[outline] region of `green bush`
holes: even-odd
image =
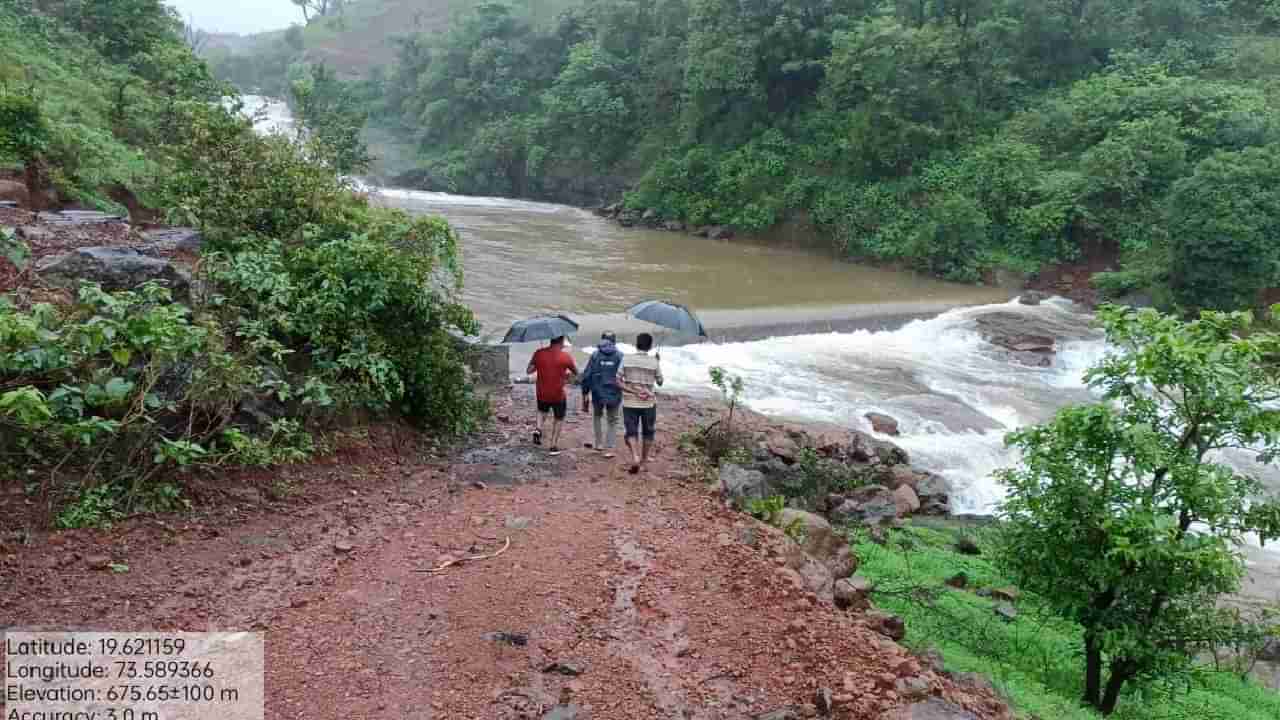
[[[85,486],[126,482],[131,502],[159,472],[211,453],[243,397],[258,391],[264,378],[261,369],[238,358],[227,335],[215,322],[193,316],[188,308],[171,302],[168,289],[149,283],[136,292],[106,293],[93,284],[81,287],[78,302],[69,309],[40,304],[24,312],[0,297],[0,389],[0,449],[8,473],[23,468],[42,482],[78,475]]]

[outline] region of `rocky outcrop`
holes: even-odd
[[[748,500],[786,494],[798,508],[825,514],[831,521],[881,526],[912,514],[949,514],[951,486],[944,478],[911,467],[909,454],[902,448],[863,432],[830,425],[802,426],[761,424],[752,431],[753,458],[743,466],[725,462],[720,469],[720,485],[726,498],[740,506]]]
[[[770,496],[771,490],[764,473],[760,470],[750,469],[731,463],[721,463],[719,470],[719,478],[722,492],[726,498],[739,505],[744,501],[755,499],[763,499]]]
[[[192,228],[181,227],[148,229],[141,232],[144,243],[138,250],[144,254],[152,256],[169,256],[176,252],[200,253],[204,241],[202,233]]]
[[[833,518],[845,523],[854,523],[873,526],[891,523],[899,517],[899,512],[897,502],[892,491],[881,485],[872,485],[856,489],[844,495],[839,505],[831,507],[830,513]]]
[[[1034,367],[1050,367],[1061,342],[1085,338],[1089,331],[1086,324],[1069,322],[1051,312],[1040,312],[1029,310],[1002,310],[981,314],[974,319],[976,329],[985,341],[1006,351],[1011,360]]]
[[[507,345],[487,343],[475,337],[469,337],[451,333],[453,344],[460,354],[465,365],[470,372],[472,382],[483,387],[507,386],[510,381],[510,349]]]
[[[183,300],[189,295],[190,279],[186,272],[167,260],[146,256],[133,249],[112,247],[89,247],[75,249],[68,253],[41,258],[35,269],[49,283],[74,288],[84,281],[98,283],[107,291],[132,290],[149,281],[158,281],[168,286],[172,292],[175,300]]]
[[[900,436],[899,424],[897,420],[890,416],[880,413],[871,412],[865,415],[866,419],[870,421],[873,430],[877,433],[893,436]]]
[[[773,520],[777,526],[793,535],[800,535],[799,547],[805,553],[821,563],[835,580],[841,580],[854,574],[858,567],[858,559],[853,553],[847,540],[835,532],[827,520],[815,514],[792,508],[786,508]]]

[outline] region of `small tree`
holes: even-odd
[[[1002,512],[1007,519],[998,555],[1000,563],[1024,588],[1041,594],[1056,610],[1083,626],[1085,671],[1083,701],[1108,716],[1115,710],[1121,691],[1129,681],[1164,677],[1189,668],[1197,648],[1231,642],[1243,636],[1237,618],[1215,608],[1218,597],[1238,590],[1244,567],[1237,549],[1247,532],[1258,532],[1265,540],[1280,535],[1280,504],[1259,501],[1260,487],[1253,479],[1216,460],[1215,452],[1231,448],[1254,449],[1265,462],[1280,448],[1280,413],[1268,404],[1280,398],[1280,334],[1246,331],[1252,322],[1249,313],[1206,313],[1189,324],[1151,310],[1138,312],[1108,306],[1098,313],[1115,351],[1086,375],[1090,385],[1104,392],[1106,403],[1067,408],[1048,424],[1012,434],[1007,441],[1022,452],[1021,466],[999,473],[1009,490]]]
[[[727,414],[722,423],[718,422],[709,427],[705,431],[707,435],[706,450],[709,456],[716,462],[734,446],[733,422],[736,408],[744,393],[745,385],[742,376],[730,375],[724,368],[713,366],[709,368],[710,381],[720,392],[727,408]]]

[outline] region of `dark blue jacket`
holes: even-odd
[[[581,377],[581,386],[584,392],[590,391],[594,402],[603,406],[615,406],[622,402],[621,389],[616,378],[622,365],[623,353],[619,351],[613,341],[605,340],[597,345],[597,350],[591,357]]]

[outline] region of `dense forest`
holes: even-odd
[[[791,218],[807,219],[847,255],[903,262],[952,279],[976,281],[984,269],[1003,266],[1027,269],[1077,256],[1083,247],[1112,247],[1123,254],[1124,270],[1097,279],[1113,295],[1146,289],[1162,304],[1202,307],[1246,307],[1275,281],[1280,220],[1280,4],[1272,0],[688,0],[592,0],[537,22],[521,9],[487,1],[456,17],[447,29],[396,36],[397,60],[355,81],[350,93],[372,114],[371,126],[414,144],[416,171],[402,179],[432,189],[549,199],[588,204],[626,198],[627,206],[693,225],[724,224],[755,233]],[[301,27],[288,36],[302,48]]]

